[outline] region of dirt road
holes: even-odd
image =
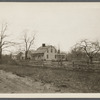
[[[2,70],[0,70],[0,93],[51,93],[49,92],[53,93],[56,92],[54,91],[58,89],[51,84],[42,84],[44,83],[37,81],[39,82],[37,82],[33,80],[28,77],[23,77],[25,78],[21,77],[20,77],[9,72],[9,73]]]

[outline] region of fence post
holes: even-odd
[[[72,63],[74,68],[74,61]]]

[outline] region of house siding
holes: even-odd
[[[44,54],[44,59],[47,60],[56,60],[55,55],[58,53],[54,51],[56,51],[56,49],[52,46],[48,48]],[[48,54],[48,59],[47,57]],[[52,49],[52,53],[51,51]]]

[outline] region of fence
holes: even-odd
[[[80,69],[78,70],[83,70],[96,71],[100,71],[100,61],[93,61],[93,63],[91,64],[87,63],[89,62],[83,61],[73,61],[72,63],[72,67],[77,70]]]
[[[91,71],[95,70],[93,71],[99,71],[100,69],[100,62],[98,62],[96,61],[91,64],[89,64],[85,61],[71,61],[73,62],[63,61],[61,66],[58,61],[43,61],[39,60],[41,61],[37,61],[27,60],[28,61],[23,60],[21,61],[19,61],[15,62],[19,65],[26,66],[35,67],[33,66],[38,67],[46,67],[55,68],[59,68],[63,69],[61,68],[68,70],[83,70],[87,71],[87,70]]]

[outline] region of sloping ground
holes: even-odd
[[[7,92],[26,93],[39,93],[37,92],[44,93],[53,93],[57,92],[64,93],[100,93],[100,73],[98,72],[92,72],[80,70],[81,71],[74,70],[70,71],[70,70],[56,68],[38,67],[21,66],[9,65],[0,65],[0,70],[5,70],[3,71],[4,73],[4,75],[1,71],[0,77],[1,83],[0,89],[1,93],[6,92],[7,89]],[[7,72],[11,72],[12,73],[9,73]],[[14,76],[13,77],[13,78],[10,77]],[[13,85],[8,85],[11,84]],[[5,73],[4,71],[6,71]]]
[[[40,93],[38,92],[42,93],[45,92],[46,93],[55,92],[55,89],[57,89],[50,84],[44,84],[40,82],[36,82],[28,77],[22,78],[24,77],[20,77],[16,75],[15,75],[10,72],[9,73],[4,71],[0,70],[0,93]]]

